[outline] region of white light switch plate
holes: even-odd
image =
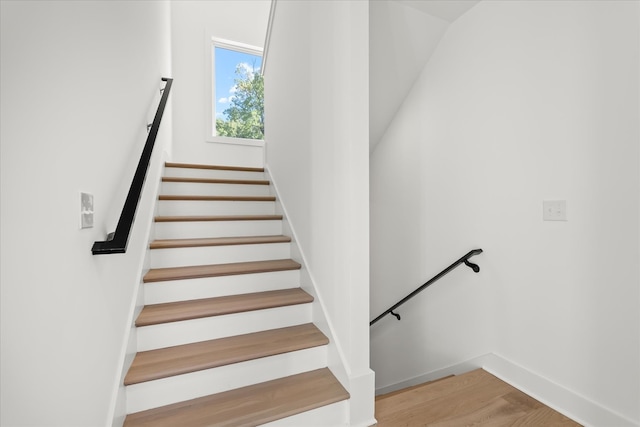
[[[544,200],[543,203],[543,221],[567,221],[567,215],[566,200]]]
[[[92,194],[80,192],[80,196],[81,202],[81,206],[80,225],[81,229],[88,228],[92,228],[94,221],[93,222],[94,217],[93,196]]]

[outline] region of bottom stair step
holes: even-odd
[[[128,415],[124,423],[124,427],[147,426],[163,427],[168,426],[194,427],[209,426],[256,426],[348,399],[349,394],[336,379],[327,367],[317,370],[291,376],[174,404]]]

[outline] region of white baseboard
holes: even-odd
[[[141,286],[143,274],[148,268],[149,243],[153,235],[154,227],[153,219],[157,212],[157,202],[165,163],[170,158],[166,150],[159,153],[152,155],[147,176],[147,182],[144,187],[139,204],[150,203],[152,207],[145,218],[137,214],[138,227],[146,227],[142,241],[147,243],[142,245],[141,252],[135,255],[140,259],[135,280],[130,283],[133,289],[126,326],[124,332],[118,361],[119,375],[114,375],[114,380],[111,400],[105,422],[105,427],[118,427],[122,426],[126,417],[126,392],[123,382],[124,378],[136,351],[135,345],[137,338],[134,322],[143,305],[143,287]]]
[[[396,391],[405,388],[446,377],[452,375],[458,375],[483,367],[484,359],[489,355],[481,355],[453,365],[426,373],[400,382],[381,387],[376,389],[375,394],[380,395]]]
[[[501,356],[492,353],[484,356],[482,368],[490,373],[564,415],[585,426],[602,427],[639,427],[640,423],[629,419],[558,384],[508,360]]]
[[[368,369],[366,371],[355,375],[351,375],[349,379],[349,390],[351,395],[350,402],[349,425],[353,427],[360,426],[371,426],[376,424],[375,415],[374,386],[375,388],[375,374],[372,370]]]

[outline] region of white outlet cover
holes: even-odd
[[[567,213],[566,200],[544,200],[543,203],[543,221],[567,221]]]
[[[94,214],[93,195],[89,193],[80,192],[81,207],[80,224],[81,229],[89,228],[93,228],[94,218]]]

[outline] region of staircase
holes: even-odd
[[[155,239],[150,245],[150,269],[144,277],[144,307],[135,321],[138,351],[125,377],[127,408],[126,426],[253,426],[266,424],[276,426],[345,425],[349,395],[327,367],[327,338],[312,322],[312,296],[299,287],[301,265],[290,258],[291,238],[282,235],[282,215],[275,215],[275,199],[262,169],[167,163],[155,223]]]

